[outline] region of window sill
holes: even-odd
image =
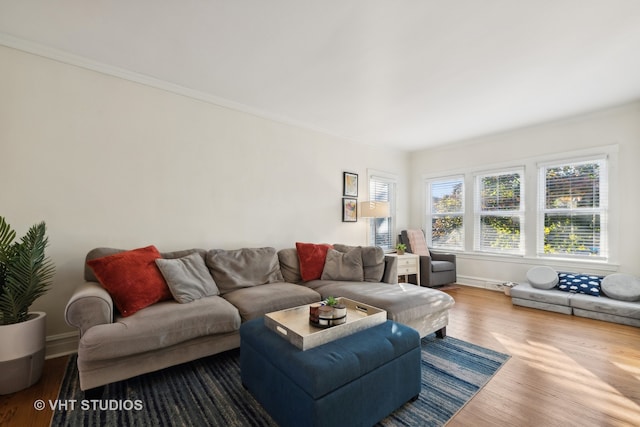
[[[567,270],[574,269],[578,271],[591,270],[595,269],[601,271],[616,272],[620,265],[609,261],[595,260],[580,260],[565,258],[534,257],[511,255],[492,254],[473,252],[460,252],[448,251],[456,254],[457,258],[480,261],[503,262],[507,263],[540,266],[548,266],[558,270]],[[433,251],[440,252],[439,250],[434,248]]]

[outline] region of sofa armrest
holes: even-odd
[[[384,256],[385,267],[383,275],[382,282],[392,284],[398,284],[397,265],[398,258],[391,256]]]
[[[442,253],[431,251],[430,252],[432,260],[437,261],[447,261],[451,262],[455,264],[456,260],[456,256],[455,254],[447,253]]]
[[[432,258],[433,257],[429,256],[420,255],[419,258],[420,267],[420,271],[422,275],[426,274],[428,275],[431,271],[431,264]]]
[[[66,305],[65,312],[65,319],[68,325],[79,328],[81,338],[87,330],[96,325],[113,323],[114,309],[112,299],[108,292],[97,283],[93,282],[87,282],[77,288]]]

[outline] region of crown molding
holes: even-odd
[[[82,68],[110,76],[133,82],[221,107],[255,116],[260,118],[290,126],[304,129],[344,140],[353,143],[362,144],[362,142],[350,137],[340,135],[318,126],[292,119],[282,115],[275,114],[240,103],[216,96],[150,76],[110,65],[41,44],[0,32],[0,45],[29,53],[62,63]]]

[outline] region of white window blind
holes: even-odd
[[[580,161],[539,165],[540,198],[539,202],[540,218],[538,244],[538,254],[549,256],[594,257],[607,258],[608,175],[606,157]]]
[[[524,173],[522,169],[501,172],[482,174],[475,176],[474,219],[474,249],[478,251],[497,253],[518,254],[524,254],[524,188],[523,181]]]
[[[464,250],[464,176],[451,177],[453,178],[431,180],[427,182],[427,221],[431,232],[428,236],[430,246],[436,248]]]
[[[395,211],[395,179],[372,175],[369,180],[369,201],[384,201],[389,203],[391,216],[386,218],[370,218],[370,229],[369,234],[370,244],[381,247],[385,250],[390,250],[394,247],[395,235],[395,230],[393,218]]]

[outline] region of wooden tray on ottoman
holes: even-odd
[[[387,311],[346,298],[336,298],[341,303],[347,307],[347,317],[345,323],[324,329],[312,325],[309,321],[309,310],[310,304],[265,314],[264,322],[266,327],[273,331],[301,350],[307,350],[337,339],[385,322],[387,318]]]

